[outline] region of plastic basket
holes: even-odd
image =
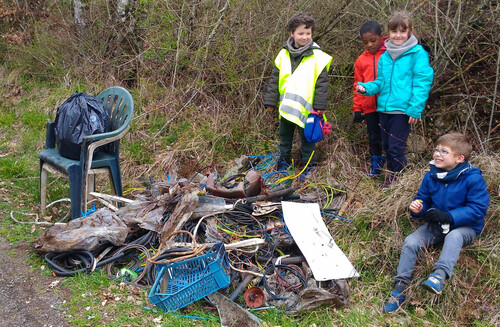
[[[167,312],[177,310],[186,306],[220,289],[228,286],[230,282],[229,271],[229,264],[223,243],[218,243],[210,249],[208,253],[203,255],[167,265],[160,265],[161,267],[148,297],[152,304]]]

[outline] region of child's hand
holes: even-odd
[[[409,210],[414,213],[417,214],[422,211],[423,207],[421,200],[415,200],[413,201],[412,201],[409,207]]]
[[[408,122],[410,125],[418,123],[418,122],[421,120],[416,118],[410,117]]]
[[[359,93],[363,94],[366,93],[366,89],[361,85],[358,84],[356,87],[356,91]]]

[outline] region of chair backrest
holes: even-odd
[[[107,89],[98,94],[96,97],[101,100],[110,117],[110,127],[109,131],[118,134],[128,127],[132,119],[134,108],[133,98],[127,90],[121,87],[115,86]],[[119,145],[120,139],[107,145],[108,150],[117,153],[119,152]]]
[[[133,115],[134,107],[133,99],[129,92],[125,89],[121,87],[115,86],[116,87],[111,87],[103,91],[96,96],[102,101],[105,109],[109,113],[110,119],[110,131],[115,131],[121,128],[126,128],[130,123]]]

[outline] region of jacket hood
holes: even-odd
[[[481,171],[468,162],[466,161],[462,162],[453,169],[449,171],[445,171],[441,169],[436,167],[433,159],[430,163],[430,173],[432,178],[439,181],[445,182],[450,182],[455,180],[462,175],[478,174],[481,175]]]

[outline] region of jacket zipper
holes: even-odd
[[[447,191],[448,183],[445,183],[444,187],[444,191],[442,196],[441,203],[446,203],[445,200],[447,193]],[[446,208],[442,208],[442,210],[446,210],[447,212],[447,206]]]
[[[384,111],[387,111],[387,104],[391,95],[392,91],[392,86],[393,74],[396,60],[393,60],[391,71],[390,82],[389,81],[390,90],[386,100],[386,102],[384,107]]]

